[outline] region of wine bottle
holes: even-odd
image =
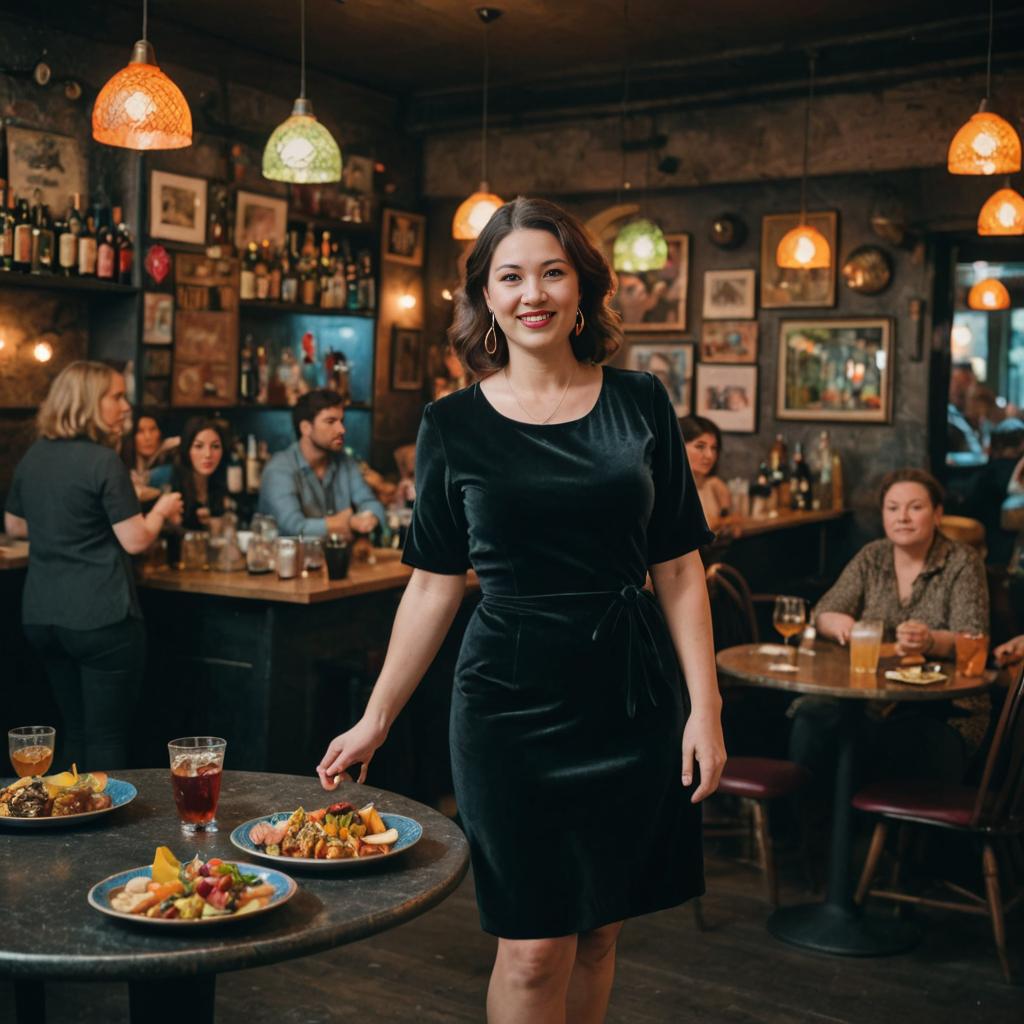
[[[78,209],[80,198],[76,193],[70,201],[63,225],[63,229],[58,236],[57,250],[58,262],[61,273],[65,276],[72,276],[77,273],[78,253],[78,244],[82,226],[81,219]]]
[[[132,284],[132,273],[134,261],[134,245],[130,231],[122,215],[122,208],[114,207],[114,214],[116,226],[117,258],[117,266],[116,277],[119,283],[128,285]]]
[[[258,494],[260,487],[261,468],[259,458],[256,438],[254,434],[249,434],[247,440],[245,468],[246,484],[246,491],[250,494]]]
[[[32,220],[28,202],[24,197],[18,200],[15,218],[13,263],[16,270],[26,273],[30,270],[32,257]]]
[[[240,274],[240,280],[239,299],[244,300],[253,300],[256,296],[256,283],[255,270],[257,258],[257,247],[255,242],[250,242],[247,247]]]
[[[86,217],[78,242],[78,275],[83,276],[92,276],[96,275],[97,257],[97,239],[95,233],[94,222],[91,214]]]
[[[107,225],[100,230],[97,243],[96,276],[102,280],[113,281],[115,277],[116,261],[116,252],[115,237],[112,229]]]
[[[54,240],[54,233],[47,206],[42,201],[42,193],[37,188],[34,197],[36,201],[33,207],[32,245],[30,273],[35,274],[50,274],[53,270]]]
[[[0,193],[0,271],[10,272],[13,268],[14,242],[14,211],[13,194],[5,182]]]

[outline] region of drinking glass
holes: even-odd
[[[208,568],[207,533],[198,531],[189,531],[184,534],[182,542],[181,557],[183,569],[188,570],[204,570]]]
[[[989,637],[983,633],[977,632],[964,631],[955,633],[956,666],[957,672],[967,677],[977,677],[983,674],[988,653]]]
[[[318,573],[322,570],[324,563],[324,549],[322,537],[302,537],[301,541],[303,564],[303,576],[307,576],[312,573]]]
[[[220,737],[195,736],[175,739],[168,743],[172,789],[183,832],[188,835],[199,833],[214,833],[218,831],[216,815],[221,785],[226,741]]]
[[[25,777],[45,774],[52,765],[55,740],[55,728],[48,726],[27,726],[10,729],[8,733],[10,760],[18,777]]]
[[[883,631],[883,622],[870,620],[855,622],[850,632],[850,668],[854,673],[877,673]]]
[[[277,572],[279,579],[290,579],[296,577],[301,571],[300,561],[301,555],[301,549],[297,539],[293,537],[279,536],[275,542],[275,559]]]
[[[803,598],[791,596],[776,596],[773,613],[773,626],[782,635],[784,642],[788,647],[789,638],[802,633],[806,620],[806,604]],[[794,662],[796,657],[795,649],[792,656]]]
[[[329,579],[334,580],[344,579],[348,573],[351,555],[351,548],[348,542],[336,534],[331,534],[327,539],[325,545],[325,556]]]

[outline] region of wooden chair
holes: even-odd
[[[1012,981],[1006,950],[1004,915],[1024,899],[1024,889],[1019,886],[1010,900],[1004,904],[999,864],[1004,865],[1003,882],[1014,885],[1013,871],[1024,863],[1024,666],[1021,667],[1005,701],[987,756],[980,784],[976,787],[943,785],[921,780],[881,782],[866,787],[856,794],[852,804],[862,811],[879,816],[854,900],[861,904],[870,896],[906,904],[928,906],[988,916],[992,927],[1003,977],[1008,982]],[[889,889],[871,888],[892,820],[907,826],[929,826],[954,831],[971,837],[980,846],[985,897],[950,881],[942,883],[961,899],[955,901],[927,898],[898,889],[899,856]],[[907,846],[901,835],[901,848]]]
[[[972,518],[954,515],[943,515],[940,520],[939,531],[950,540],[966,544],[975,548],[984,560],[987,551],[985,529],[981,522]]]

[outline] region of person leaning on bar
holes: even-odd
[[[384,509],[362,476],[356,463],[344,450],[344,401],[337,391],[318,389],[301,395],[291,414],[298,441],[271,458],[262,475],[258,511],[275,517],[282,534],[320,536],[334,533],[350,540],[354,531],[368,535],[384,518]]]
[[[62,747],[67,763],[75,762],[84,770],[114,770],[127,764],[129,726],[145,663],[145,635],[129,555],[142,552],[156,539],[165,521],[180,518],[182,505],[179,493],[161,495],[148,515],[142,516],[129,472],[115,451],[128,413],[124,376],[103,363],[82,361],[70,364],[56,377],[37,417],[39,437],[18,464],[6,505],[5,528],[10,535],[30,539],[29,562],[23,597],[24,633],[43,661],[62,717]]]

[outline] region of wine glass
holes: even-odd
[[[9,729],[9,752],[12,765],[19,777],[44,775],[52,765],[55,741],[55,728],[48,726],[25,726]]]
[[[773,614],[773,625],[783,638],[784,644],[788,645],[789,637],[801,634],[806,622],[806,605],[803,598],[791,596],[780,595],[775,598]],[[795,649],[792,658],[795,664],[796,656]]]

